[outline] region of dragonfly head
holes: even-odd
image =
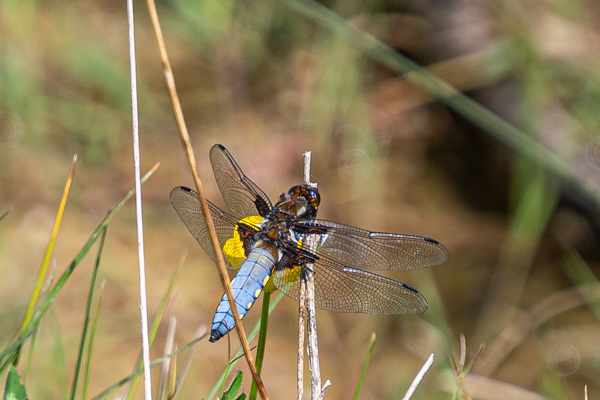
[[[309,185],[304,184],[302,185],[297,185],[290,188],[287,194],[282,195],[281,201],[290,201],[297,206],[302,206],[296,209],[297,211],[296,216],[299,218],[315,218],[320,204],[320,195],[317,188]]]

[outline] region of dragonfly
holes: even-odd
[[[372,272],[379,270],[414,270],[442,264],[448,259],[448,251],[439,241],[426,237],[395,233],[375,232],[348,225],[316,218],[321,199],[317,188],[308,184],[295,185],[281,195],[274,205],[269,198],[252,180],[247,177],[224,145],[217,144],[210,149],[210,160],[217,184],[229,212],[224,211],[209,201],[210,213],[228,269],[238,271],[231,283],[231,289],[240,318],[244,317],[265,288],[274,287],[297,301],[300,295],[300,284],[303,274],[310,272],[314,275],[315,303],[316,308],[338,312],[391,315],[423,313],[428,307],[426,299],[419,291],[409,285]],[[197,193],[186,187],[180,186],[173,189],[170,194],[171,203],[185,225],[203,249],[212,259],[216,260],[208,229]],[[226,294],[224,293],[215,311],[209,341],[216,342],[236,326]]]

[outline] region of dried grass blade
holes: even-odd
[[[168,390],[170,379],[172,367],[172,363],[175,359],[169,358],[162,364],[161,369],[157,399],[162,400],[168,398]],[[165,344],[164,353],[165,355],[174,351],[175,341],[176,319],[175,317],[170,317]]]

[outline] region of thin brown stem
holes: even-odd
[[[165,80],[182,141],[199,198],[215,254],[219,275],[230,305],[235,322],[238,335],[248,364],[261,396],[264,400],[268,399],[265,388],[255,366],[254,362],[242,323],[240,319],[230,285],[230,281],[227,273],[223,256],[218,240],[200,177],[197,172],[197,165],[190,141],[189,134],[177,92],[174,77],[168,56],[154,0],[146,0],[151,19],[163,68]]]

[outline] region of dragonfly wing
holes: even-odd
[[[314,265],[304,267],[314,269],[315,301],[316,308],[338,312],[378,314],[412,314],[424,312],[428,307],[427,302],[423,295],[415,289],[403,283],[382,276],[358,269],[344,266],[332,260],[320,258]],[[277,266],[272,277],[277,288],[287,295],[297,300],[299,299],[301,267],[281,267]]]
[[[267,195],[253,182],[245,175],[230,153],[224,146],[218,144],[213,146],[210,152],[210,157],[211,163],[217,184],[225,202],[228,207],[233,214],[239,217],[258,215],[265,217],[271,209],[272,205]]]
[[[170,196],[171,203],[182,220],[188,229],[204,250],[215,261],[214,251],[200,202],[197,193],[186,187],[180,186],[172,190]],[[232,241],[236,227],[238,224],[238,218],[225,212],[209,201],[208,203],[211,215],[221,248],[224,248],[228,242],[229,248],[229,253],[245,255],[245,250],[241,241]],[[226,264],[229,269],[238,269],[240,265],[232,265],[230,257],[226,257]]]
[[[393,233],[374,232],[352,226],[325,220],[314,219],[298,221],[293,230],[304,233],[314,233],[317,237],[317,254],[330,258],[341,264],[361,269],[382,270],[410,270],[424,268],[444,263],[448,257],[448,251],[442,244],[433,239],[425,237]]]

